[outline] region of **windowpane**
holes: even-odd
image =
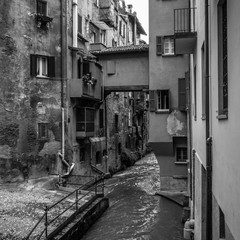
[[[167,90],[159,90],[158,93],[158,109],[169,109],[169,91]]]
[[[177,148],[176,151],[176,161],[179,162],[186,162],[187,158],[187,148],[183,147],[179,148]]]
[[[164,40],[164,54],[169,55],[174,54],[174,39],[171,37],[165,37]]]

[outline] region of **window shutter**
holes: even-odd
[[[157,98],[155,98],[156,92],[157,91],[151,90],[149,92],[149,101],[150,111],[152,112],[156,111],[156,103],[155,99]]]
[[[114,75],[116,72],[116,64],[115,60],[111,60],[107,61],[107,74],[110,75]]]
[[[78,60],[78,78],[81,78],[82,76],[82,62],[80,57]]]
[[[37,74],[37,56],[32,54],[30,56],[30,75],[32,76],[36,76]]]
[[[158,55],[162,55],[163,51],[163,37],[161,36],[157,36],[156,39],[156,54]]]
[[[180,78],[182,79],[178,79],[178,92],[179,96],[178,94],[179,103],[178,106],[179,104],[179,109],[182,110],[186,110],[186,82],[185,78]]]
[[[55,57],[48,57],[48,77],[55,77]]]
[[[82,33],[82,16],[80,15],[78,15],[78,33]]]

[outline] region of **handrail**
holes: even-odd
[[[91,165],[92,169],[99,174],[103,176],[105,175],[105,173],[92,164]]]
[[[39,234],[36,239],[40,239],[44,233],[45,231],[45,239],[48,239],[49,234],[48,233],[48,226],[52,224],[54,222],[67,211],[73,207],[75,205],[76,207],[75,212],[68,217],[68,219],[72,216],[78,211],[79,207],[79,202],[85,197],[91,193],[94,193],[94,197],[98,195],[98,187],[100,186],[102,190],[102,193],[99,193],[104,195],[104,180],[103,178],[99,179],[95,178],[95,183],[92,183],[92,180],[84,184],[61,199],[55,203],[50,206],[45,206],[44,213],[32,229],[25,239],[25,240],[29,240],[29,239],[41,222],[44,222],[44,228]],[[52,219],[48,219],[48,212],[65,200],[71,196],[71,195],[75,194],[75,201],[58,214]],[[80,197],[79,198],[79,194],[83,189],[87,190],[88,188],[88,191]],[[103,183],[99,184],[100,180]]]

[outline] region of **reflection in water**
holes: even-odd
[[[181,209],[181,207],[163,198],[153,195],[158,191],[160,186],[159,181],[159,167],[155,156],[151,154],[138,161],[134,166],[122,172],[115,175],[110,179],[106,181],[106,188],[107,196],[110,201],[110,207],[104,214],[92,227],[89,231],[83,238],[83,240],[182,240]]]

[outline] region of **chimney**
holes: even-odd
[[[133,6],[134,5],[130,4],[128,6],[127,4],[128,10],[129,11],[127,12],[132,13],[132,10]]]

